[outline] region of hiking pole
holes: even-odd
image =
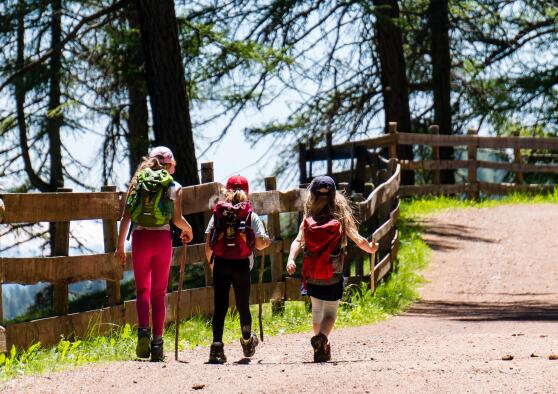
[[[372,295],[375,291],[375,268],[376,252],[370,254],[370,291]],[[369,237],[371,242],[376,245],[376,242],[372,235]]]
[[[180,262],[179,274],[178,291],[177,300],[175,310],[175,361],[178,361],[178,351],[179,331],[180,309],[180,304],[181,294],[183,283],[184,268],[186,263],[187,257],[187,244],[183,244],[184,255]]]
[[[260,335],[262,342],[264,341],[264,337],[262,319],[262,293],[263,281],[263,277],[265,266],[265,249],[262,249],[261,260],[261,265],[259,275],[258,297],[259,301],[259,311],[258,315]]]

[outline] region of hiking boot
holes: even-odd
[[[320,363],[321,362],[326,362],[331,360],[331,348],[326,335],[320,332],[319,334],[311,338],[311,344],[314,350],[314,362]]]
[[[136,354],[138,358],[149,358],[151,353],[150,345],[151,339],[151,328],[138,328],[138,339],[136,349]]]
[[[151,344],[151,361],[153,362],[157,362],[164,361],[164,357],[163,340],[161,339],[160,341],[156,342],[152,341]]]
[[[325,346],[324,349],[323,356],[322,360],[318,361],[319,362],[326,362],[331,360],[331,347],[329,341],[328,341]]]
[[[255,349],[258,344],[259,344],[259,340],[256,334],[252,332],[250,338],[246,340],[241,337],[240,341],[242,346],[244,356],[247,357],[252,357],[255,353]]]
[[[213,342],[211,345],[210,350],[210,354],[209,358],[208,363],[213,364],[221,364],[226,363],[227,359],[224,353],[224,344],[221,342]]]

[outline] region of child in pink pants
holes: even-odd
[[[149,358],[153,361],[160,361],[164,360],[163,343],[163,331],[166,311],[165,302],[172,252],[171,232],[168,219],[172,214],[172,221],[182,230],[181,239],[186,243],[192,240],[192,228],[182,215],[181,198],[181,186],[169,175],[174,173],[176,163],[172,153],[167,147],[155,147],[141,163],[131,181],[129,190],[126,198],[127,204],[120,222],[118,246],[115,253],[124,267],[126,260],[126,255],[124,249],[125,239],[131,222],[137,207],[141,205],[141,213],[143,220],[133,223],[132,240],[132,259],[137,297],[136,305],[138,320],[138,341],[136,349],[136,353],[139,358]],[[156,176],[166,179],[165,188],[159,189],[161,194],[160,204],[152,203],[154,199],[142,196],[141,204],[128,205],[128,197],[134,193],[139,193],[141,188],[147,189],[159,179],[155,177],[148,179],[145,175],[151,169]],[[164,207],[163,223],[158,222],[158,225],[145,225],[151,218],[145,219],[153,211],[146,211],[148,206],[153,207]],[[153,338],[151,338],[151,331],[149,319],[149,309],[151,305],[152,316]]]

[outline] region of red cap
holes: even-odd
[[[249,191],[248,180],[244,177],[240,175],[234,175],[236,176],[232,176],[227,180],[226,187],[227,189],[234,190],[240,189],[243,190],[247,195]]]

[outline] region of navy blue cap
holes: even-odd
[[[318,176],[313,179],[311,183],[310,188],[311,193],[317,196],[332,196],[336,193],[336,188],[335,181],[331,177],[327,176]]]

